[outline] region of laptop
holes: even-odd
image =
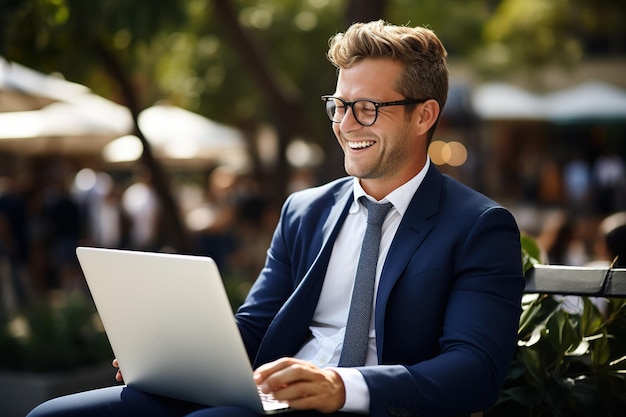
[[[76,252],[88,286],[115,356],[118,360],[126,385],[138,390],[210,406],[237,406],[249,409],[259,414],[271,414],[288,410],[288,406],[269,397],[263,400],[253,379],[253,372],[235,321],[233,312],[215,262],[210,257],[83,247],[78,247]]]

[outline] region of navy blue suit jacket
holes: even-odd
[[[375,327],[379,366],[359,367],[370,390],[370,414],[375,416],[394,415],[453,415],[486,409],[494,403],[510,365],[516,343],[521,297],[524,287],[519,232],[515,220],[509,212],[481,194],[442,174],[433,165],[414,196],[392,242],[381,275],[375,307],[376,315]],[[318,300],[332,247],[353,199],[353,178],[344,178],[322,186],[295,193],[284,204],[264,267],[236,317],[248,353],[255,367],[284,356],[293,356],[310,336],[309,325]]]

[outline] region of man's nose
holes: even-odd
[[[356,126],[361,127],[363,126],[358,122],[355,114],[353,105],[349,105],[351,106],[345,106],[347,107],[345,111],[344,117],[340,123],[340,127],[343,129],[344,125],[348,128],[352,127],[352,129],[354,125],[358,125]]]

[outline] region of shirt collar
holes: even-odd
[[[394,190],[382,199],[380,202],[391,202],[400,215],[403,216],[407,209],[415,193],[423,181],[429,168],[431,162],[429,157],[427,157],[426,163],[418,174],[404,184]],[[354,213],[358,211],[360,206],[358,203],[358,199],[363,196],[366,196],[374,201],[373,197],[367,195],[361,186],[359,179],[355,177],[353,181],[353,189],[354,201],[350,209],[350,213]]]

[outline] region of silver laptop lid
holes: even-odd
[[[242,341],[217,267],[213,260],[207,257],[79,247],[77,255],[97,309],[127,385],[143,391],[202,404],[217,406],[221,405],[240,406],[263,414],[251,367]]]

